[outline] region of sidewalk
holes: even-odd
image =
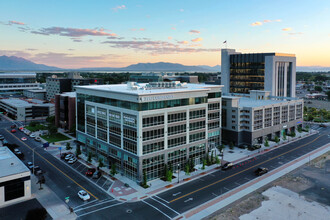
[[[58,219],[68,220],[69,219],[76,219],[77,217],[75,213],[70,213],[69,209],[67,204],[62,201],[53,191],[49,189],[47,185],[43,184],[42,186],[43,190],[39,190],[39,184],[35,183],[39,180],[33,175],[31,175],[31,186],[32,196],[36,198],[40,203],[47,211],[52,218],[57,220]]]

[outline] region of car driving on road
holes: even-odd
[[[92,176],[96,170],[95,168],[88,168],[88,170],[86,172],[86,176]]]
[[[259,167],[256,171],[255,169],[255,174],[258,176],[260,176],[268,172],[268,169],[263,167]]]
[[[226,163],[221,166],[222,171],[223,170],[226,170],[232,168],[233,167],[233,163],[229,162]]]
[[[86,201],[90,199],[90,195],[84,190],[80,190],[78,193],[79,198],[83,200],[84,201]]]

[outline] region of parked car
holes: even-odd
[[[229,162],[226,163],[221,166],[222,171],[223,170],[226,170],[232,168],[233,167],[233,163]]]
[[[95,168],[88,168],[88,170],[86,172],[86,176],[92,176],[96,170]]]
[[[84,190],[80,190],[78,193],[79,198],[83,200],[84,201],[86,201],[90,199],[90,195]]]
[[[24,131],[24,127],[19,127],[20,132],[21,131]]]
[[[4,140],[4,136],[2,135],[0,135],[0,140]]]
[[[16,131],[17,130],[13,129],[12,128],[11,133],[16,133]]]
[[[28,139],[26,137],[22,137],[21,139],[22,141],[26,141]]]
[[[66,162],[67,161],[74,157],[74,154],[68,154],[65,158]]]
[[[38,137],[33,138],[36,140],[34,141],[40,142],[42,140],[40,139],[42,138]]]
[[[15,147],[14,152],[15,154],[20,152],[20,150],[16,148]]]
[[[69,160],[68,161],[69,164],[72,164],[76,162],[77,161],[76,157],[74,157]]]
[[[38,174],[36,173],[42,169],[38,166],[33,166],[35,167],[31,170],[34,171],[34,174]]]
[[[268,169],[263,167],[259,167],[256,171],[255,169],[255,174],[259,176],[260,176],[268,172]]]
[[[31,138],[35,138],[37,136],[35,135],[37,134],[33,133],[29,135]]]
[[[101,175],[100,171],[96,171],[93,175],[92,177],[93,179],[97,179],[101,177]]]
[[[3,139],[2,142],[3,145],[7,145],[8,143],[9,142],[5,139]]]
[[[34,165],[33,164],[32,162],[27,162],[27,167],[31,170],[32,170]]]
[[[320,124],[319,127],[327,127],[327,125],[325,124]]]
[[[16,128],[16,125],[14,124],[10,126],[12,127],[10,128]]]

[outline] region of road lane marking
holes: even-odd
[[[172,196],[176,196],[182,193],[180,192],[172,194]]]
[[[239,186],[242,185],[236,182],[234,183]]]
[[[218,197],[218,195],[214,193],[211,193],[216,197]]]
[[[155,199],[152,197],[150,197],[151,199],[157,202],[170,210],[174,212],[178,215],[180,215],[180,213],[168,206]]]
[[[193,198],[192,197],[184,201],[185,203],[191,201],[193,201]]]
[[[169,202],[162,198],[156,195],[153,197],[155,197],[167,203],[169,203]]]
[[[191,192],[174,199],[169,202],[171,203],[183,198],[200,191],[214,185],[223,181],[239,174],[246,171],[261,165],[272,160],[289,153],[293,151],[301,148],[314,142],[321,137],[326,135],[324,135],[316,137],[314,140],[313,140],[305,144],[298,147],[292,149],[276,156],[267,160],[264,161],[258,164],[254,165],[250,167],[240,171],[234,174],[219,180],[210,184],[200,188]]]
[[[97,200],[99,200],[98,198],[82,186],[74,180],[69,176],[62,171],[49,161],[37,152],[32,148],[25,143],[20,140],[19,138],[12,134],[13,133],[8,132],[9,131],[5,129],[6,133],[7,132],[21,142],[23,144],[28,147],[31,151],[33,151],[39,156],[47,162],[61,173],[73,182],[84,190],[91,195]]]
[[[245,180],[249,181],[252,180],[246,177],[243,179],[247,179]]]
[[[173,219],[171,217],[166,214],[156,207],[147,202],[143,200],[141,201],[155,209],[161,213],[165,216],[169,218],[169,219]]]
[[[95,210],[94,210],[90,212],[88,212],[77,216],[79,217],[91,214],[95,212],[103,210],[109,208],[119,205],[123,204],[120,202],[119,203],[112,205],[108,206]]]
[[[91,208],[96,206],[104,204],[110,202],[115,201],[115,199],[111,199],[113,200],[109,200],[101,202],[100,202],[96,204],[81,208],[77,209],[76,208],[78,207],[75,207],[74,211],[77,212]]]
[[[77,206],[73,208],[74,210],[83,206],[88,205],[97,201],[99,201],[101,200],[94,200],[89,202],[88,202],[81,205]],[[101,202],[102,201],[103,201],[102,199]]]
[[[225,190],[229,191],[231,190],[225,187],[223,187]]]

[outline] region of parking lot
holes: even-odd
[[[64,159],[61,160],[69,166],[70,166],[77,171],[86,178],[93,182],[99,186],[106,191],[108,191],[113,182],[109,179],[105,177],[102,175],[100,178],[96,179],[95,179],[90,176],[86,176],[86,172],[88,168],[85,164],[81,163],[78,159],[75,163],[71,164],[66,163]]]

